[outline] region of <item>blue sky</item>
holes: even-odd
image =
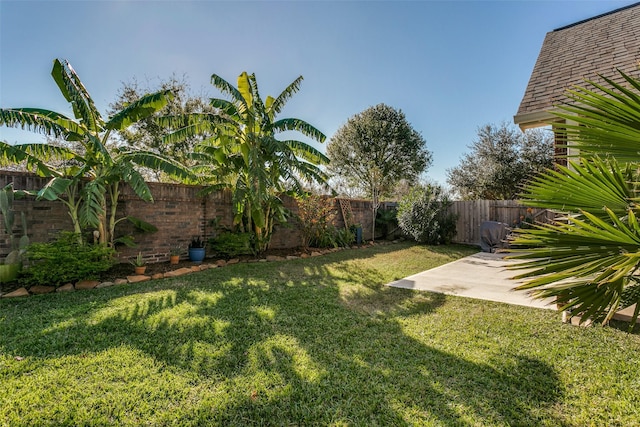
[[[455,166],[475,137],[478,126],[488,123],[512,122],[547,31],[633,3],[629,1],[307,1],[292,2],[259,1],[0,1],[0,107],[39,107],[72,114],[50,75],[53,58],[66,58],[72,63],[103,115],[125,81],[157,82],[174,74],[186,77],[193,91],[208,96],[220,96],[209,83],[212,72],[233,83],[242,71],[255,72],[263,96],[276,95],[299,75],[305,76],[301,91],[289,101],[281,116],[299,117],[313,124],[330,138],[349,117],[381,102],[402,110],[413,127],[423,135],[435,161],[427,173],[428,178],[445,184],[447,169]],[[38,142],[39,136],[0,127],[0,139],[12,142]]]

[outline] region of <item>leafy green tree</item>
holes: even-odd
[[[522,197],[527,206],[550,208],[562,213],[563,217],[554,224],[537,226],[532,229],[521,230],[513,244],[527,247],[516,252],[516,258],[526,261],[517,267],[532,269],[516,277],[527,279],[519,289],[531,290],[534,296],[542,298],[554,297],[563,309],[580,316],[582,321],[590,318],[607,322],[617,310],[636,304],[632,327],[640,310],[640,285],[637,274],[640,263],[640,235],[638,193],[640,186],[640,158],[638,154],[640,145],[640,81],[620,72],[627,84],[622,85],[603,77],[604,84],[588,82],[588,87],[578,87],[568,92],[575,105],[561,107],[563,111],[557,115],[570,121],[565,127],[570,141],[579,149],[581,158],[570,163],[570,167],[559,167],[538,177],[527,186]]]
[[[157,118],[167,116],[182,116],[199,113],[212,113],[213,109],[203,97],[191,95],[187,81],[174,76],[159,83],[157,90],[170,93],[174,96],[167,99],[167,104],[154,114],[140,120],[128,127],[117,132],[118,143],[130,149],[151,151],[179,161],[184,164],[192,165],[189,156],[193,151],[196,144],[202,141],[202,136],[198,135],[178,141],[172,144],[168,144],[162,139],[168,134],[175,130],[177,130],[161,126]],[[140,99],[144,94],[152,92],[149,84],[144,85],[135,80],[123,84],[115,102],[111,104],[109,114],[114,114]],[[164,181],[167,177],[159,170],[151,171],[150,178],[156,181]],[[183,127],[187,123],[180,123],[177,128]]]
[[[477,199],[504,200],[516,198],[524,185],[539,173],[553,166],[553,135],[551,131],[537,130],[527,130],[524,134],[503,122],[499,127],[489,123],[478,129],[477,138],[470,147],[470,152],[463,156],[459,165],[447,171],[447,182],[451,187],[462,199],[469,200]]]
[[[326,176],[319,166],[328,162],[326,156],[308,144],[299,140],[289,139],[281,140],[277,138],[278,134],[288,131],[296,131],[307,137],[320,142],[325,140],[324,134],[307,122],[296,118],[276,118],[292,95],[299,91],[302,75],[296,79],[276,97],[268,96],[263,102],[255,75],[244,72],[238,77],[236,88],[218,75],[212,75],[211,82],[222,93],[231,99],[212,98],[210,104],[216,110],[212,113],[191,114],[184,116],[166,118],[159,123],[168,126],[175,127],[182,123],[187,125],[164,138],[167,143],[173,143],[197,136],[204,137],[203,141],[196,145],[193,158],[200,164],[194,169],[208,186],[210,191],[225,188],[232,188],[235,218],[234,222],[240,232],[251,232],[254,236],[254,247],[257,253],[267,249],[276,222],[285,220],[285,213],[280,194],[290,188],[297,192],[302,191],[304,181],[326,182]]]
[[[378,104],[355,115],[339,128],[327,145],[327,155],[330,160],[329,171],[334,175],[346,179],[351,186],[358,189],[363,195],[371,195],[373,188],[382,197],[392,197],[395,186],[404,179],[415,183],[432,162],[432,155],[426,148],[426,143],[423,137],[413,129],[402,112],[384,104]]]
[[[333,136],[327,146],[327,155],[330,159],[329,170],[333,175],[347,180],[349,185],[359,190],[362,195],[370,197],[372,201],[373,218],[375,218],[381,198],[392,196],[395,188],[402,180],[415,183],[432,162],[432,155],[426,148],[426,143],[421,134],[414,130],[402,112],[384,104],[377,104],[350,118]],[[373,225],[373,236],[375,236],[375,219]]]
[[[165,106],[172,95],[168,90],[145,95],[114,114],[106,121],[102,118],[89,94],[76,73],[68,62],[56,59],[53,64],[52,75],[62,94],[72,107],[75,120],[53,111],[37,108],[9,108],[0,110],[0,125],[23,128],[64,140],[68,145],[38,144],[20,144],[12,146],[4,143],[0,144],[0,162],[4,164],[26,162],[26,167],[52,179],[36,195],[47,200],[59,200],[67,206],[74,227],[74,231],[79,237],[83,227],[98,228],[101,243],[114,243],[117,201],[121,182],[128,183],[137,195],[146,201],[152,201],[152,195],[137,167],[144,167],[154,170],[159,169],[176,178],[187,178],[191,173],[178,163],[155,152],[129,149],[110,145],[111,132],[120,131],[153,114]],[[110,200],[110,210],[107,214],[107,200]],[[56,159],[58,163],[47,163]]]

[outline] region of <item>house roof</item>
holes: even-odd
[[[600,81],[599,75],[621,82],[622,80],[616,69],[635,76],[639,73],[640,59],[640,2],[554,30],[547,33],[514,121],[523,129],[539,126],[549,122],[553,117],[549,112],[557,105],[568,101],[565,91],[575,85],[584,85],[584,80]]]

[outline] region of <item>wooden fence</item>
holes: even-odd
[[[458,243],[478,245],[480,241],[480,227],[483,222],[488,221],[496,221],[504,223],[511,227],[515,227],[520,223],[525,221],[534,222],[548,222],[553,219],[553,213],[545,209],[528,208],[522,205],[518,201],[512,200],[474,200],[470,201],[455,201],[451,207],[450,212],[458,216],[456,227],[457,233],[453,241]]]

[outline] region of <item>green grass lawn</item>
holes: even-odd
[[[55,425],[361,425],[476,425],[621,426],[640,425],[640,336],[609,327],[578,328],[561,324],[559,313],[387,287],[383,284],[475,252],[463,246],[425,247],[402,244],[335,253],[326,256],[288,262],[240,264],[177,278],[68,294],[52,294],[17,300],[0,300],[0,425],[14,426]]]

